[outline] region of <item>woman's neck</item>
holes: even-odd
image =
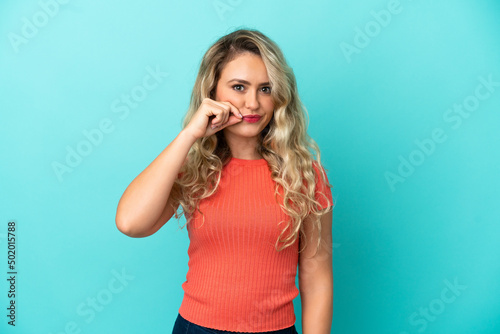
[[[260,159],[263,157],[257,152],[258,138],[254,137],[249,138],[232,136],[231,134],[225,134],[226,142],[230,149],[232,157],[239,159],[250,160],[255,160]]]

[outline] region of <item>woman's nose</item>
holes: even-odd
[[[246,95],[245,106],[247,109],[254,110],[258,109],[259,105],[259,102],[257,96],[257,92],[249,91]]]

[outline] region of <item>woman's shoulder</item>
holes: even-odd
[[[328,181],[327,171],[323,164],[317,161],[318,160],[313,160],[312,165],[314,170],[316,183],[318,185],[325,185],[325,186],[329,185],[329,179]]]
[[[323,165],[315,159],[312,160],[312,165],[315,173],[318,174],[326,173],[326,171]]]

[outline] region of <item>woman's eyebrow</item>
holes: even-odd
[[[229,83],[233,81],[235,81],[249,85],[251,85],[251,83],[247,81],[242,79],[235,78],[228,81],[228,83]],[[259,84],[261,85],[270,85],[270,83],[268,82],[264,82],[264,83]]]

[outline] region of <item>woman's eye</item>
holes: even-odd
[[[244,86],[242,85],[233,85],[232,88],[238,91],[242,91],[244,90]],[[267,87],[262,87],[262,91],[267,94],[270,94],[271,92],[271,87],[269,87],[265,86]]]

